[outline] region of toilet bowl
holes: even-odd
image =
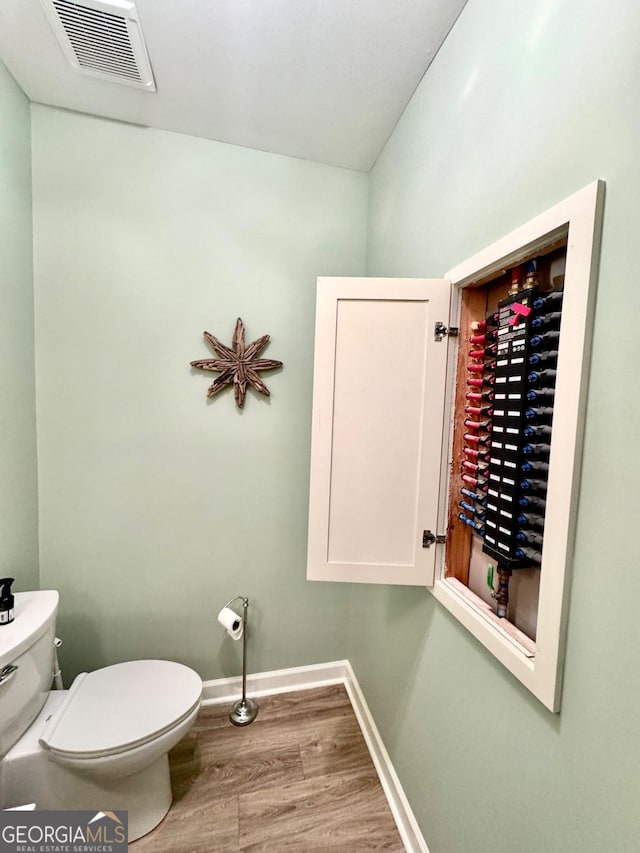
[[[16,623],[21,615],[26,616],[20,631],[14,631],[16,656],[7,655],[5,627],[0,635],[0,746],[8,746],[2,730],[10,728],[16,740],[0,760],[0,807],[4,808],[35,800],[39,809],[65,809],[128,810],[130,842],[153,829],[167,813],[172,799],[167,752],[190,730],[200,707],[202,682],[196,672],[181,664],[162,660],[146,660],[121,663],[78,675],[69,690],[47,692],[41,689],[47,673],[41,670],[46,655],[36,649],[45,641],[52,643],[58,593],[46,592],[16,595]],[[48,628],[29,643],[24,633],[39,623],[37,618],[28,619],[27,611],[35,602],[43,606]],[[16,668],[4,684],[1,675],[8,657]],[[50,684],[53,667],[53,654],[48,679]],[[38,674],[33,665],[35,659],[40,665]]]

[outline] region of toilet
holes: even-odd
[[[168,752],[190,730],[200,707],[203,683],[197,673],[182,664],[161,660],[145,660],[120,663],[77,676],[69,690],[50,690],[55,662],[54,637],[59,596],[55,590],[15,593],[15,621],[0,628],[0,808],[11,808],[35,801],[37,809],[128,810],[129,842],[149,832],[164,818],[172,802]]]

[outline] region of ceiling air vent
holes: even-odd
[[[156,91],[154,80],[142,32],[134,3],[122,0],[42,0],[46,13],[65,55],[73,67],[80,73],[150,91]]]

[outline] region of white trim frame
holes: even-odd
[[[256,697],[309,689],[343,683],[348,695],[404,846],[407,853],[430,853],[428,848],[391,761],[349,661],[344,660],[247,675],[247,688],[252,697]],[[235,702],[241,693],[242,678],[238,677],[203,682],[203,706]]]
[[[559,346],[552,441],[551,446],[535,657],[521,646],[456,588],[456,584],[445,577],[445,547],[439,544],[433,594],[475,637],[551,711],[558,712],[560,704],[568,596],[573,555],[592,322],[604,195],[604,182],[595,181],[445,274],[454,285],[450,323],[457,326],[461,289],[495,272],[512,267],[525,255],[549,245],[562,236],[567,235],[567,253],[561,334]],[[441,487],[439,530],[446,529],[449,471],[447,467]],[[446,385],[453,389],[455,380],[453,375]],[[450,461],[450,445],[443,456]]]

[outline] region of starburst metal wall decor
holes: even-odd
[[[242,319],[237,318],[231,349],[222,343],[215,337],[205,330],[204,337],[219,358],[213,359],[202,359],[190,362],[192,367],[221,373],[208,389],[207,396],[212,397],[225,387],[233,383],[236,403],[238,408],[243,408],[248,384],[264,396],[270,396],[270,391],[260,377],[258,372],[283,366],[281,361],[257,358],[271,338],[265,334],[245,347],[245,331]]]

